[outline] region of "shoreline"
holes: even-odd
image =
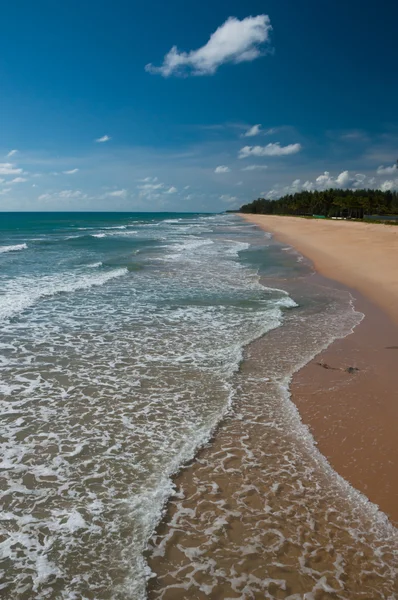
[[[275,239],[292,246],[312,262],[317,272],[331,280],[335,280],[352,289],[358,291],[388,313],[392,320],[398,325],[398,266],[396,257],[398,256],[398,228],[384,225],[355,222],[268,215],[240,214],[243,219],[258,226],[262,229],[275,235]]]
[[[394,305],[395,294],[398,287],[398,278],[393,278],[390,293],[383,295],[377,306],[374,302],[379,286],[368,294],[371,268],[364,279],[359,271],[352,272],[352,264],[345,265],[343,272],[336,272],[336,267],[344,252],[344,238],[336,257],[330,257],[330,240],[326,242],[327,253],[322,250],[321,236],[325,236],[325,230],[336,225],[332,220],[319,230],[318,222],[289,217],[271,217],[260,215],[242,215],[244,219],[274,234],[276,240],[289,244],[311,261],[318,275],[340,283],[353,294],[356,309],[366,316],[346,338],[338,339],[294,375],[290,388],[292,400],[298,409],[304,424],[308,426],[320,451],[339,474],[386,513],[394,525],[398,524],[398,484],[396,476],[398,469],[398,449],[396,445],[396,432],[398,421],[398,402],[396,398],[398,386],[398,372],[396,368],[398,353],[398,303]],[[346,223],[342,226],[348,231],[361,223]],[[314,234],[310,241],[304,238],[313,230]],[[350,374],[344,370],[353,366],[354,372]],[[292,226],[298,228],[297,241]],[[358,253],[362,249],[357,235]],[[393,232],[398,244],[398,232]],[[347,277],[351,283],[347,287]]]
[[[325,304],[327,312],[318,311],[303,303],[303,318],[297,319],[295,312],[285,314],[284,323],[246,346],[241,368],[234,378],[238,393],[232,410],[219,424],[208,443],[199,449],[193,460],[183,465],[173,478],[174,492],[167,502],[162,519],[149,542],[145,557],[150,573],[147,588],[148,600],[182,600],[191,595],[198,599],[258,597],[288,597],[300,594],[343,591],[345,597],[362,597],[365,590],[389,598],[396,590],[396,566],[397,530],[385,504],[347,476],[329,456],[319,432],[327,432],[324,408],[332,399],[324,397],[314,399],[318,411],[313,411],[320,421],[315,428],[303,414],[312,412],[313,406],[305,404],[311,394],[301,386],[316,381],[306,370],[313,368],[327,389],[324,375],[335,377],[333,389],[351,388],[358,390],[358,382],[364,381],[363,389],[375,376],[358,361],[358,344],[362,360],[371,361],[363,353],[361,344],[371,333],[361,325],[372,323],[383,338],[384,330],[379,332],[381,316],[393,336],[395,331],[386,315],[366,299],[356,295],[352,330],[346,328],[351,321],[345,312],[334,314],[334,303]],[[306,264],[303,276],[286,280],[288,294],[299,301],[314,297],[316,306],[331,294],[334,299],[352,298],[352,290],[309,270]],[[367,462],[362,471],[357,469],[358,461],[355,454],[348,469],[356,468],[360,478],[367,474]],[[357,425],[355,411],[345,420],[348,430]],[[325,369],[317,365],[320,358],[330,360],[333,368]],[[286,287],[271,276],[267,281],[271,288]],[[289,366],[286,376],[279,378],[284,356]],[[358,324],[357,309],[371,316]],[[310,355],[300,353],[303,338],[308,334],[306,351]],[[358,365],[359,370],[349,374],[344,369],[350,364]],[[335,403],[337,414],[327,415],[331,425],[331,416],[340,417],[341,406]],[[346,339],[356,342],[348,355]],[[333,313],[336,317],[331,331],[329,318]],[[326,346],[330,331],[335,341]],[[356,436],[345,436],[357,446]],[[354,407],[361,410],[361,395]],[[314,389],[317,394],[321,389],[316,382]],[[307,282],[313,290],[307,295]],[[342,354],[335,351],[342,344]],[[325,347],[322,352],[310,350]],[[342,456],[348,455],[344,446]]]

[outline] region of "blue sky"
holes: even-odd
[[[75,1],[62,2],[22,0],[2,6],[2,33],[0,40],[0,210],[146,210],[217,211],[236,207],[261,195],[274,198],[287,192],[336,186],[398,189],[398,171],[394,165],[398,155],[398,45],[396,41],[397,3],[384,1],[322,0],[219,1],[196,3],[179,0],[136,2],[129,0]]]

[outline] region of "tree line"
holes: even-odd
[[[328,217],[339,216],[355,218],[361,218],[365,215],[398,215],[398,192],[373,189],[350,190],[344,189],[330,189],[323,191],[306,191],[286,195],[277,200],[272,200],[260,198],[242,206],[240,212],[247,213],[293,215],[318,215]]]

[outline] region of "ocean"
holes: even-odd
[[[308,285],[311,267],[294,251],[274,242],[270,235],[232,215],[145,213],[2,213],[0,219],[0,315],[1,481],[0,594],[3,598],[122,599],[144,600],[156,563],[153,556],[164,556],[170,530],[160,539],[156,532],[170,496],[185,519],[195,507],[184,507],[184,497],[175,497],[174,475],[203,449],[209,453],[203,464],[212,474],[217,466],[217,438],[242,443],[239,427],[260,417],[268,450],[260,457],[274,494],[289,482],[298,486],[278,500],[285,515],[302,514],[302,526],[312,528],[313,536],[304,541],[310,553],[325,535],[316,522],[326,497],[343,506],[340,525],[353,532],[367,570],[382,572],[381,595],[352,597],[393,599],[394,562],[390,555],[395,533],[380,511],[334,473],[317,450],[309,431],[303,426],[288,394],[290,376],[334,339],[348,335],[361,320],[347,292]],[[191,578],[178,597],[169,582],[157,587],[156,598],[220,597],[210,583],[196,585]],[[322,574],[312,595],[283,595],[283,583],[260,597],[306,599],[328,598],[328,583]],[[342,583],[348,562],[343,550],[357,551],[334,533],[336,540],[332,564]],[[214,532],[204,529],[181,552],[194,565]],[[270,528],[270,544],[279,544],[282,533],[259,517],[265,506],[256,517],[257,527]],[[231,597],[256,598],[258,582],[247,579],[245,591]],[[297,491],[308,486],[307,505]],[[224,422],[235,427],[234,434],[225,434]],[[246,469],[254,456],[246,449]],[[186,533],[196,531],[185,521]],[[263,552],[263,561],[276,559]],[[310,569],[303,558],[302,569]]]

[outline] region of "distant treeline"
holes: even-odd
[[[320,215],[328,217],[339,216],[346,216],[354,218],[361,218],[365,215],[398,215],[398,192],[369,189],[356,190],[331,189],[323,191],[305,191],[284,196],[277,200],[258,199],[241,207],[240,212],[248,213],[267,214],[300,215]]]

